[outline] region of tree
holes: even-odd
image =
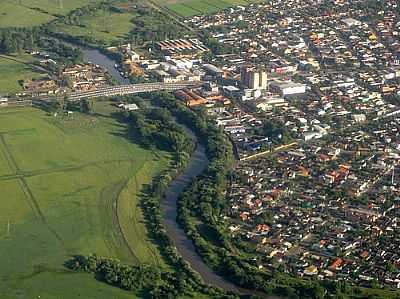
[[[90,106],[87,100],[85,99],[81,99],[80,102],[80,112],[85,113],[89,113],[91,109],[90,110]]]

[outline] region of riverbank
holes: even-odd
[[[177,204],[180,194],[190,185],[194,178],[201,174],[208,167],[208,161],[204,146],[200,144],[197,137],[192,130],[185,126],[185,130],[197,144],[196,150],[194,151],[188,164],[181,174],[176,177],[170,184],[161,201],[161,205],[163,220],[163,224],[165,227],[168,235],[172,241],[178,252],[182,256],[184,260],[188,262],[193,270],[200,274],[205,283],[216,286],[228,291],[240,292],[235,286],[216,274],[206,265],[198,254],[192,240],[189,239],[183,229],[177,224]]]
[[[168,236],[177,250],[177,251],[190,266],[194,270],[199,273],[203,280],[207,283],[229,291],[239,292],[238,288],[218,275],[204,263],[202,259],[196,251],[192,241],[187,237],[183,229],[180,228],[176,220],[177,216],[177,203],[179,195],[189,186],[193,179],[202,173],[208,165],[208,161],[204,146],[200,144],[195,133],[185,125],[185,131],[197,144],[196,148],[191,157],[189,162],[185,168],[169,185],[161,201],[162,218],[162,222],[165,227]],[[115,63],[108,57],[96,50],[84,50],[84,56],[86,60],[100,65],[113,74],[112,69]],[[120,76],[116,75],[114,78],[121,84],[125,84]]]

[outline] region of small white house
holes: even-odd
[[[5,98],[0,97],[0,106],[7,106],[8,104],[8,100],[9,99]]]
[[[132,103],[133,104],[121,104],[117,106],[125,110],[126,111],[132,111],[139,110],[139,108],[136,104]]]

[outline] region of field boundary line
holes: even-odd
[[[12,154],[5,141],[4,136],[3,134],[0,134],[0,148],[2,152],[5,157],[10,168],[11,172],[17,173],[19,170],[18,166]]]
[[[110,160],[96,161],[85,163],[80,165],[72,166],[67,166],[56,168],[42,169],[30,171],[23,171],[19,170],[18,173],[13,174],[9,174],[0,176],[0,181],[3,181],[22,178],[33,177],[42,175],[46,175],[55,173],[73,171],[82,169],[86,167],[96,166],[100,164],[120,163],[123,162],[131,162],[135,159],[116,159],[114,160]]]
[[[148,0],[148,1],[152,7],[165,15],[176,22],[184,28],[185,28],[190,32],[194,33],[195,32],[194,28],[191,27],[182,21],[183,17],[178,15],[173,12],[170,11],[167,7],[157,3],[153,0]]]
[[[124,231],[121,225],[118,210],[120,196],[122,192],[127,186],[127,185],[131,178],[127,178],[129,179],[126,179],[122,187],[119,191],[116,197],[115,202],[115,206],[113,208],[113,213],[116,217],[116,220],[119,233],[121,236],[123,241],[127,247],[132,256],[136,261],[140,263],[140,260],[136,255],[130,245],[124,233]]]
[[[7,174],[9,175],[4,175],[0,176],[0,181],[4,181],[17,180],[23,177],[23,175],[19,174]]]
[[[120,196],[124,189],[128,187],[130,182],[133,180],[137,188],[139,185],[137,179],[138,173],[146,167],[146,161],[131,177],[127,179],[125,185],[120,191],[116,200],[115,210],[115,214],[117,219],[119,229],[123,239],[130,252],[134,252],[131,246],[121,225],[120,217],[118,211]],[[157,254],[154,249],[150,246],[149,242],[150,243],[155,246],[159,246],[150,238],[149,239],[149,234],[147,226],[145,224],[145,235],[146,239],[144,241],[146,249],[149,250],[152,259],[151,263],[155,262],[155,265],[160,266],[162,262]],[[136,208],[139,209],[143,216],[144,217],[142,208],[139,201],[142,200],[140,194],[143,190],[135,189],[138,192],[137,197]],[[132,221],[139,223],[133,210],[132,210]],[[137,231],[136,225],[132,225],[132,228],[138,237],[140,235]],[[128,200],[132,201],[131,197],[134,194],[128,193]],[[135,255],[136,259],[140,262],[140,259]]]
[[[194,11],[197,11],[199,14],[204,15],[205,13],[194,7],[192,7],[189,5],[187,4],[189,3],[182,3],[181,5]]]
[[[148,250],[149,250],[153,259],[156,263],[157,266],[161,267],[161,263],[159,259],[159,257],[150,245],[149,243],[151,243],[156,246],[156,245],[153,240],[150,239],[148,229],[145,224],[145,230],[146,234],[145,235],[147,240],[144,241]],[[143,190],[142,191],[143,188],[139,189],[141,190],[137,189],[138,193],[137,197],[136,208],[139,209],[144,219],[144,212],[140,204],[140,201],[142,201],[141,194]],[[136,186],[138,186],[137,173],[133,176],[135,181]],[[138,222],[135,216],[133,216],[136,222]],[[146,163],[145,163],[141,169],[139,171],[143,168]],[[132,214],[135,215],[135,213]]]
[[[217,11],[215,12],[221,11],[229,7],[230,6],[226,6],[225,8],[218,6],[214,3],[213,3],[208,0],[206,0],[203,2],[217,9]],[[225,3],[225,4],[227,3],[221,0],[221,2]]]
[[[42,211],[41,212],[40,206],[29,187],[24,177],[19,178],[20,185],[21,187],[28,200],[30,201],[33,206],[33,209],[39,218],[45,225],[48,229],[62,245],[67,252],[69,251],[67,250],[64,242],[60,235],[51,227],[47,221],[45,216]]]
[[[13,134],[17,134],[22,132],[26,132],[35,131],[37,130],[33,128],[27,128],[25,129],[14,130],[4,131],[0,131],[0,135],[5,135],[9,134],[9,135]],[[0,114],[1,116],[1,112]]]
[[[27,62],[13,57],[12,56],[4,55],[0,54],[0,58],[1,58],[23,64],[29,67],[32,71],[36,72],[47,73],[47,74],[50,72],[45,69],[41,67],[37,66],[32,63]],[[34,9],[27,7],[28,8],[32,10]],[[35,11],[36,13],[36,10]]]
[[[23,106],[17,107],[12,107],[12,108],[16,108],[16,110],[6,111],[4,110],[7,109],[11,109],[9,106],[8,107],[0,108],[1,109],[5,109],[0,112],[0,116],[2,115],[17,114],[21,113],[25,113],[25,111],[21,111],[25,108],[27,107]]]

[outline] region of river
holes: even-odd
[[[130,84],[129,79],[123,77],[115,67],[115,62],[103,54],[98,50],[94,49],[84,49],[83,52],[83,57],[85,61],[101,66],[103,69],[107,70],[117,82],[124,85],[126,84]]]
[[[195,135],[190,129],[186,128],[187,133],[197,142],[197,146],[187,166],[182,173],[171,182],[161,202],[161,206],[163,218],[163,223],[166,229],[168,235],[177,249],[180,255],[191,265],[192,269],[199,273],[206,283],[217,286],[226,290],[237,291],[237,288],[232,284],[228,282],[218,275],[213,272],[203,261],[196,251],[194,244],[186,235],[183,229],[180,228],[176,221],[177,213],[177,203],[179,195],[183,192],[185,188],[189,186],[193,179],[204,171],[208,164],[208,160],[205,151],[204,146],[198,143]]]
[[[208,160],[206,155],[204,146],[199,143],[197,137],[189,128],[185,127],[186,132],[196,141],[197,146],[187,166],[180,175],[175,178],[170,184],[161,202],[161,207],[163,219],[163,223],[169,237],[172,241],[178,252],[190,265],[192,269],[199,273],[205,283],[221,288],[228,291],[234,291],[241,294],[255,294],[265,298],[271,298],[257,292],[240,288],[229,282],[222,277],[218,275],[208,266],[204,262],[197,252],[193,243],[187,236],[185,232],[181,229],[176,221],[177,211],[177,205],[178,197],[186,187],[190,184],[193,179],[204,171],[208,164]],[[105,69],[121,84],[127,84],[130,82],[121,76],[114,66],[115,62],[97,50],[83,50],[85,60],[101,66]]]

